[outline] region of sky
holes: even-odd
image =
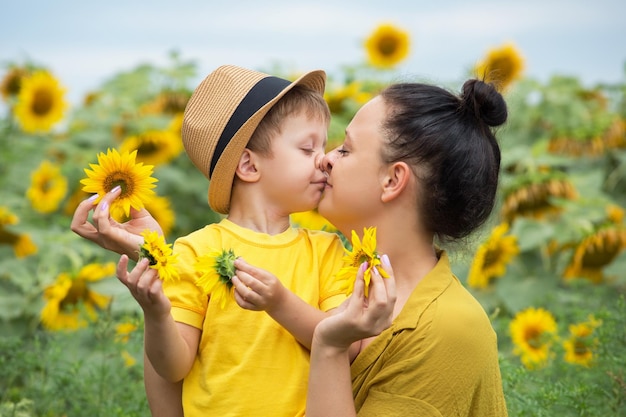
[[[104,2],[77,0],[3,0],[0,22],[0,62],[2,74],[7,64],[31,61],[49,68],[67,89],[70,102],[79,102],[82,96],[119,72],[130,70],[143,63],[166,65],[170,51],[177,51],[182,59],[196,61],[199,80],[219,65],[232,64],[258,69],[270,68],[274,63],[298,71],[322,68],[330,74],[338,73],[343,66],[365,62],[364,40],[380,23],[391,23],[407,31],[411,39],[411,53],[399,69],[404,75],[441,83],[465,79],[469,69],[491,49],[512,41],[525,59],[525,75],[545,81],[557,74],[577,76],[587,85],[625,81],[626,56],[626,0],[530,0],[518,1],[496,0],[437,0],[317,0],[313,1],[253,0],[154,0],[142,2],[134,0],[111,0]]]

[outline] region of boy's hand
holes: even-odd
[[[240,307],[250,310],[271,312],[280,305],[285,295],[286,289],[276,276],[265,270],[254,267],[246,262],[241,258],[237,258],[234,263],[236,270],[236,275],[231,279],[235,290],[234,292],[236,301]]]
[[[74,213],[71,224],[71,230],[80,236],[95,243],[104,248],[120,254],[125,254],[135,261],[138,257],[138,249],[145,239],[140,235],[144,230],[148,229],[162,234],[162,229],[158,223],[147,210],[143,209],[139,211],[131,208],[131,219],[124,223],[119,223],[110,217],[109,209],[112,203],[121,193],[121,189],[114,189],[105,195],[96,207],[92,204],[93,198],[87,199],[79,204]],[[93,209],[92,222],[89,221],[89,213]]]
[[[170,315],[171,308],[171,304],[169,300],[165,295],[162,288],[162,282],[159,278],[156,270],[149,268],[149,263],[148,259],[144,258],[140,260],[130,273],[127,271],[128,259],[127,255],[122,255],[117,266],[116,276],[130,291],[144,312],[144,316],[149,316],[157,320]]]

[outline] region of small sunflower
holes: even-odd
[[[41,213],[50,213],[55,211],[66,194],[68,187],[68,181],[61,173],[61,169],[59,165],[51,163],[50,161],[44,160],[37,169],[31,175],[31,184],[26,193],[26,195],[35,210]]]
[[[346,85],[331,89],[327,88],[324,94],[324,97],[332,114],[337,115],[343,114],[344,112],[353,110],[359,107],[372,98],[372,94],[363,90],[361,82],[353,81]],[[352,109],[350,106],[352,103]]]
[[[124,361],[125,366],[127,367],[131,367],[135,365],[137,361],[136,360],[128,351],[124,350],[121,353],[121,355]]]
[[[380,24],[371,35],[365,40],[365,46],[368,56],[370,64],[376,67],[385,69],[392,68],[402,61],[408,56],[410,47],[410,36],[407,32],[392,24]]]
[[[93,320],[97,317],[96,311],[105,307],[109,304],[111,297],[99,294],[89,288],[90,283],[104,279],[114,274],[115,264],[111,262],[106,264],[91,263],[81,268],[77,274],[63,273],[59,274],[55,282],[44,290],[44,299],[46,303],[41,312],[41,319],[43,326],[50,330],[74,330],[87,326],[87,319]],[[88,314],[86,318],[82,315],[83,310]]]
[[[154,100],[142,106],[140,109],[140,114],[175,114],[184,112],[185,108],[190,97],[189,93],[185,92],[168,90],[170,91],[162,91]]]
[[[120,153],[115,149],[108,149],[107,154],[102,153],[98,154],[98,164],[90,164],[91,169],[84,170],[88,177],[80,181],[85,192],[91,194],[97,193],[98,197],[93,204],[97,204],[104,195],[118,185],[122,188],[120,196],[111,205],[111,215],[129,216],[131,207],[139,210],[143,208],[145,203],[155,196],[153,188],[158,180],[152,177],[153,166],[135,162],[137,151]]]
[[[30,73],[26,68],[16,66],[9,69],[9,71],[5,75],[0,83],[0,93],[5,102],[18,96],[22,84],[22,80]]]
[[[323,231],[334,232],[338,230],[324,217],[315,209],[305,212],[293,213],[290,217],[292,223],[299,226],[299,227],[311,230],[321,230]]]
[[[513,353],[520,356],[523,365],[529,369],[534,369],[543,367],[552,355],[551,350],[557,328],[556,322],[552,314],[548,311],[542,308],[534,308],[530,307],[518,313],[510,323],[509,330],[515,347]]]
[[[166,243],[164,237],[155,231],[146,230],[140,234],[144,237],[144,242],[140,247],[140,257],[149,258],[150,268],[157,270],[160,279],[164,281],[171,281],[180,279],[178,273],[175,267],[177,260],[177,255],[172,253],[172,245]]]
[[[514,81],[520,78],[524,69],[524,59],[513,44],[507,43],[500,47],[489,50],[485,59],[478,64],[474,70],[476,75],[486,82],[495,84],[499,90],[504,90]]]
[[[576,157],[596,157],[604,155],[608,150],[615,149],[622,149],[626,148],[626,122],[619,118],[617,118],[601,132],[590,134],[580,138],[571,136],[567,134],[557,134],[549,140],[548,147],[548,151],[554,154],[571,156]],[[595,117],[591,116],[594,120],[601,119],[601,116]]]
[[[138,329],[138,327],[135,323],[129,322],[124,322],[116,325],[116,335],[115,340],[121,343],[126,343],[130,340],[130,335]]]
[[[578,198],[578,194],[575,188],[567,178],[563,178],[553,173],[545,173],[536,179],[530,176],[526,179],[520,177],[518,184],[505,192],[504,202],[501,209],[502,216],[505,221],[511,223],[518,217],[529,217],[539,219],[551,216],[559,213],[561,209],[553,204],[552,199],[555,198],[574,200]]]
[[[519,253],[519,249],[516,236],[511,235],[505,236],[509,229],[508,223],[502,223],[492,230],[491,235],[486,242],[479,246],[470,269],[468,280],[468,285],[475,288],[486,288],[493,278],[500,277],[504,275],[506,271],[506,266],[511,260],[515,256]]]
[[[565,351],[565,361],[572,364],[576,364],[589,367],[594,359],[594,350],[599,346],[599,340],[593,335],[596,328],[600,326],[602,322],[590,316],[587,322],[575,324],[569,326],[570,337],[563,344]]]
[[[168,163],[182,152],[183,148],[180,135],[170,130],[150,130],[137,135],[128,137],[120,144],[120,152],[128,152],[137,151],[137,161],[146,164],[158,165]]]
[[[17,258],[22,258],[37,253],[38,249],[28,234],[18,234],[7,230],[5,226],[17,224],[19,222],[19,218],[14,214],[5,206],[0,206],[0,244],[5,244],[10,245],[13,249],[14,253]]]
[[[577,245],[571,260],[563,273],[563,277],[567,280],[575,278],[584,278],[589,280],[594,283],[601,283],[604,279],[604,274],[603,269],[614,260],[617,256],[626,246],[626,229],[622,227],[614,225],[608,225],[596,231],[585,238]]]
[[[221,308],[224,308],[233,291],[233,286],[231,279],[235,274],[234,262],[237,257],[232,249],[227,250],[211,250],[207,255],[202,255],[197,258],[196,269],[201,275],[197,278],[196,283],[202,290],[206,294],[215,302],[219,303]]]
[[[345,254],[343,258],[343,266],[337,274],[337,280],[344,280],[344,288],[347,294],[352,294],[359,267],[364,262],[369,263],[364,274],[365,288],[365,296],[368,296],[369,285],[374,268],[376,268],[383,277],[388,278],[388,274],[380,267],[381,261],[377,252],[376,247],[377,242],[376,237],[376,227],[364,228],[362,241],[353,229],[352,236],[351,240],[352,250],[345,249]]]
[[[14,113],[23,130],[28,133],[43,132],[47,132],[58,122],[63,118],[66,109],[68,105],[64,98],[65,90],[51,74],[45,71],[38,71],[24,78],[23,78],[20,89],[17,102],[14,109]]]

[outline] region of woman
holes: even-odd
[[[500,151],[490,127],[505,123],[507,112],[503,97],[491,86],[475,79],[465,82],[460,98],[440,88],[421,84],[400,84],[391,86],[360,109],[346,130],[345,143],[325,156],[323,163],[328,176],[328,183],[318,211],[345,234],[375,225],[378,238],[377,249],[392,261],[393,272],[383,256],[385,268],[393,278],[372,277],[369,297],[364,297],[363,280],[357,280],[353,294],[341,311],[320,323],[314,333],[306,417],[325,416],[507,416],[498,362],[496,335],[483,309],[451,272],[446,252],[439,250],[433,241],[446,242],[464,238],[484,222],[493,208],[498,180]],[[348,346],[362,339],[360,353],[351,365],[348,358]]]
[[[442,244],[465,237],[484,223],[493,208],[498,181],[500,152],[491,128],[503,124],[508,114],[502,97],[492,86],[477,80],[469,80],[458,97],[438,87],[421,84],[398,84],[390,86],[360,110],[348,127],[344,144],[327,154],[323,161],[329,180],[318,210],[347,236],[366,227],[377,227],[377,247],[390,280],[373,274],[368,297],[364,297],[364,284],[360,273],[353,294],[336,314],[322,321],[316,328],[313,341],[306,417],[325,416],[507,416],[498,364],[496,336],[483,309],[452,273],[446,252],[435,246],[435,238]],[[127,254],[138,245],[137,235],[147,226],[158,227],[146,211],[134,213],[134,219],[122,226],[113,223],[96,208],[92,225],[87,218],[92,202],[85,202],[77,209],[72,224],[72,231],[108,249]],[[358,357],[350,364],[347,347],[360,341],[361,347]],[[110,192],[100,205],[109,203],[117,196]]]

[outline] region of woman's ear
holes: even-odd
[[[259,170],[258,170],[256,165],[257,161],[257,155],[252,151],[246,148],[242,153],[239,160],[236,170],[235,174],[241,181],[248,182],[255,182],[259,180],[260,176]]]
[[[406,162],[401,161],[395,162],[389,165],[383,177],[381,201],[388,202],[393,200],[399,197],[410,182],[412,175],[412,171]]]

